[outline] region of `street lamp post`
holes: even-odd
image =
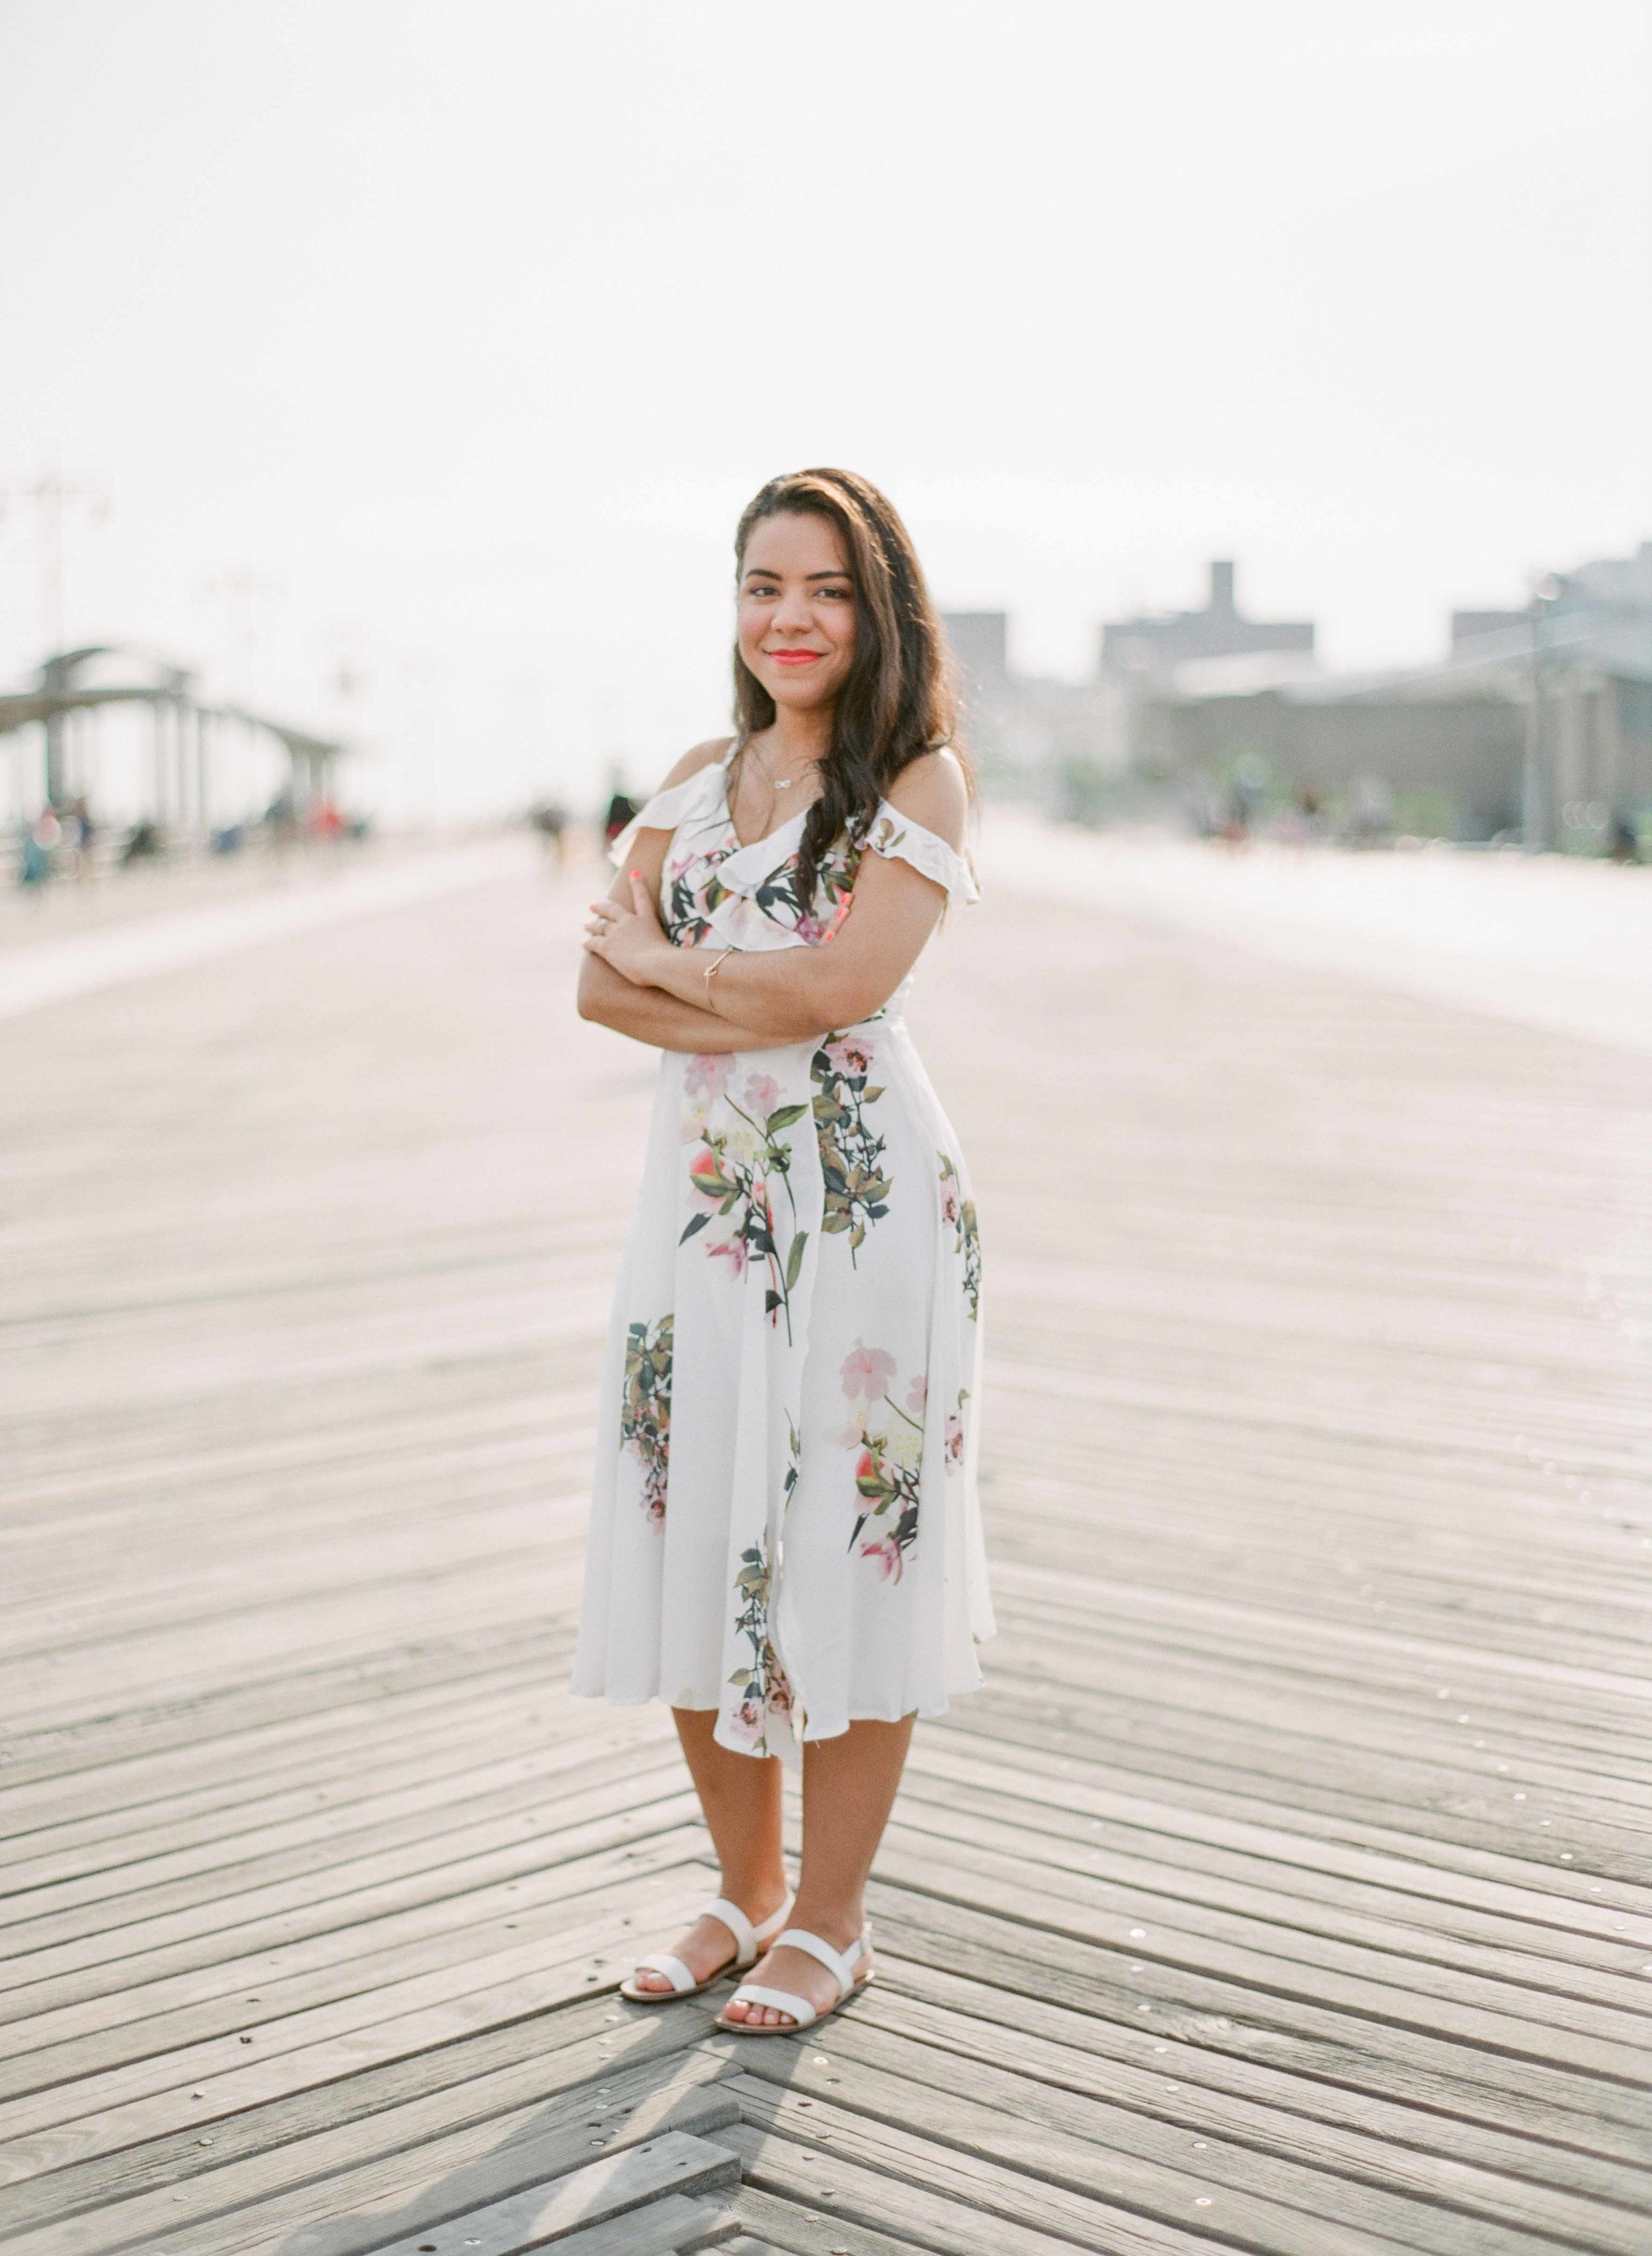
[[[1538,582],[1531,598],[1531,690],[1525,740],[1522,779],[1521,832],[1524,849],[1528,852],[1544,851],[1553,845],[1552,769],[1547,726],[1546,645],[1544,625],[1560,592],[1560,584],[1553,575]]]

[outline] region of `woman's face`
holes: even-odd
[[[834,703],[852,664],[857,629],[856,596],[843,537],[831,519],[813,514],[780,513],[760,519],[747,539],[738,596],[738,640],[742,660],[780,708],[808,709]]]

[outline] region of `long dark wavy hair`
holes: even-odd
[[[836,701],[830,749],[820,767],[822,792],[808,811],[799,854],[798,895],[806,905],[814,899],[821,862],[845,830],[857,846],[864,840],[881,797],[906,766],[924,753],[953,743],[957,702],[944,635],[909,535],[893,504],[867,480],[839,468],[814,468],[773,478],[756,495],[740,517],[735,540],[738,575],[753,527],[777,514],[817,515],[836,525],[844,542],[856,595],[856,644],[852,663]],[[775,721],[775,703],[742,659],[737,642],[733,659],[736,721],[741,743]],[[953,744],[971,782],[961,748]]]

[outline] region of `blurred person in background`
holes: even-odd
[[[529,822],[540,839],[543,862],[547,868],[560,871],[563,864],[567,817],[565,809],[554,800],[541,800],[529,809]],[[611,844],[625,827],[625,821],[621,821],[607,842]]]
[[[63,829],[53,809],[48,806],[24,832],[18,871],[18,884],[26,889],[43,885],[53,875],[54,857],[63,840]]]
[[[299,842],[300,828],[296,803],[291,788],[284,788],[271,800],[265,812],[263,822],[272,848],[279,858],[285,859]]]
[[[914,1722],[981,1682],[976,1644],[993,1632],[976,1483],[980,1250],[959,1147],[900,1017],[912,969],[949,904],[976,895],[964,848],[971,779],[950,741],[955,716],[940,626],[907,531],[887,498],[853,473],[823,469],[773,480],[750,504],[737,531],[736,734],[688,752],[614,844],[621,875],[588,923],[580,1013],[664,1053],[641,1202],[619,1280],[604,1395],[575,1692],[618,1703],[667,1699],[721,1865],[720,1897],[669,1949],[640,1958],[624,1994],[641,2003],[693,1994],[767,1953],[725,2005],[718,2027],[759,2037],[809,2026],[871,1978],[862,1892],[900,1778]],[[794,1900],[781,1855],[781,1763],[802,1771],[804,1846]]]
[[[67,810],[74,848],[74,875],[84,880],[95,875],[95,845],[99,828],[92,814],[88,795],[81,792],[72,800]]]

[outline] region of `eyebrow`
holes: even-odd
[[[827,579],[851,579],[853,575],[847,569],[835,569],[818,571],[804,575],[806,579],[811,581]],[[778,578],[783,576],[780,573],[764,568],[749,568],[743,576],[747,577],[758,576]]]

